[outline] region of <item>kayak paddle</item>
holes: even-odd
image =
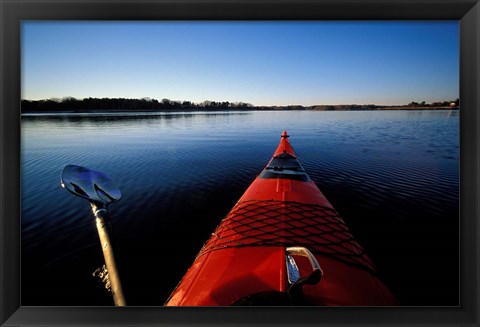
[[[117,201],[121,198],[121,191],[115,186],[113,182],[106,174],[83,167],[74,165],[68,165],[62,170],[61,181],[61,186],[73,194],[88,200],[91,205],[92,211],[96,219],[96,225],[100,240],[109,280],[114,301],[116,306],[125,306],[126,302],[124,297],[120,280],[116,265],[106,224],[108,220],[109,216],[107,208],[110,203]]]

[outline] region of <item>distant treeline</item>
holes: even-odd
[[[70,97],[59,99],[31,100],[21,100],[21,106],[22,112],[71,112],[94,111],[155,111],[204,110],[208,111],[212,110],[319,110],[323,111],[338,110],[383,110],[422,109],[434,109],[459,108],[459,98],[453,101],[435,102],[431,104],[412,102],[407,105],[390,106],[369,104],[367,105],[347,104],[343,105],[326,105],[304,106],[300,105],[280,106],[255,106],[249,103],[239,102],[228,102],[204,101],[200,103],[195,103],[188,101],[176,101],[168,99],[159,100],[148,98],[137,99],[115,98],[92,98],[78,99]]]
[[[128,111],[159,110],[205,110],[234,109],[251,109],[255,107],[252,104],[240,102],[225,102],[205,101],[199,104],[188,101],[176,101],[165,99],[159,101],[155,99],[146,98],[138,99],[114,98],[91,98],[79,99],[68,97],[63,99],[29,100],[21,100],[22,112],[41,112],[46,111],[50,112],[61,111],[90,111],[95,110],[102,111],[117,110]]]

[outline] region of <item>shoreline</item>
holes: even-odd
[[[459,107],[421,107],[401,106],[383,107],[379,106],[374,108],[345,108],[318,108],[305,107],[301,108],[297,107],[293,108],[278,107],[238,108],[220,108],[210,109],[192,108],[188,109],[184,108],[180,109],[107,109],[88,109],[66,110],[22,110],[20,115],[29,114],[89,114],[122,113],[168,113],[191,112],[201,112],[201,113],[229,111],[234,112],[270,111],[323,111],[327,112],[340,111],[414,111],[451,110],[459,110]]]
[[[194,103],[190,101],[177,101],[166,99],[160,101],[148,98],[136,99],[112,98],[86,98],[81,100],[67,97],[62,99],[34,100],[21,100],[21,112],[27,113],[32,112],[40,113],[45,112],[150,112],[206,111],[280,111],[303,110],[326,111],[393,110],[448,110],[459,109],[459,99],[452,101],[443,101],[429,103],[421,102],[411,102],[407,104],[396,104],[392,105],[378,104],[324,104],[304,105],[300,104],[284,105],[256,105],[244,102],[228,102],[206,101],[199,103]]]

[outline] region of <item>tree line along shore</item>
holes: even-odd
[[[451,101],[435,102],[428,104],[424,102],[411,102],[405,105],[378,105],[372,104],[364,105],[354,104],[332,105],[319,105],[307,106],[299,105],[277,106],[256,106],[249,103],[242,102],[214,101],[204,101],[200,103],[195,103],[188,101],[177,101],[166,99],[159,100],[148,98],[137,99],[115,98],[90,98],[78,99],[70,97],[59,99],[31,100],[21,100],[21,109],[22,113],[54,112],[80,112],[103,111],[170,111],[187,110],[203,111],[226,110],[307,110],[330,111],[365,110],[434,110],[459,109],[459,99]]]

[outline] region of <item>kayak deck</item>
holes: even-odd
[[[289,305],[293,304],[312,305],[396,305],[396,300],[377,275],[374,265],[349,231],[344,221],[301,166],[289,141],[287,134],[284,130],[279,144],[268,164],[248,188],[232,209],[220,223],[199,252],[194,262],[168,300],[166,305]],[[315,262],[320,266],[322,278],[312,278]],[[301,256],[288,252],[293,248],[305,251]],[[305,276],[296,281],[289,280],[295,275]]]
[[[227,217],[221,223],[201,250],[198,257],[211,251],[233,247],[256,246],[289,246],[300,245],[306,247],[311,251],[321,253],[326,256],[331,256],[340,261],[374,271],[374,266],[361,247],[352,236],[344,222],[333,208],[316,204],[308,204],[290,201],[268,200],[247,200],[238,202]]]

